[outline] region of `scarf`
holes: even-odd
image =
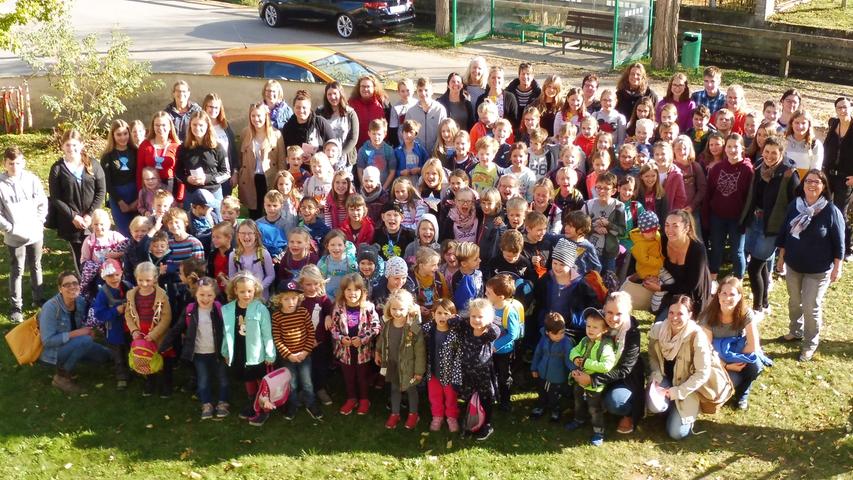
[[[667,317],[659,331],[659,335],[658,339],[663,356],[667,361],[671,361],[676,358],[683,342],[686,338],[694,332],[696,323],[692,320],[688,320],[685,324],[681,331],[674,335],[672,334],[670,321]]]
[[[626,321],[623,320],[621,325],[617,328],[610,329],[610,335],[613,339],[616,345],[616,359],[618,363],[625,346],[625,341],[628,331],[630,330],[632,321],[630,315]]]
[[[460,212],[458,208],[454,207],[448,213],[448,217],[454,222],[454,229],[459,229],[465,231],[470,230],[474,225],[476,221],[476,216],[474,208],[471,210],[469,214],[465,216]]]
[[[791,230],[791,236],[798,240],[800,233],[806,229],[814,216],[821,212],[823,208],[827,206],[828,202],[825,197],[821,196],[813,205],[808,206],[802,197],[798,197],[796,200],[796,208],[799,214],[790,222]]]
[[[777,170],[781,166],[783,162],[779,161],[777,164],[772,167],[768,167],[766,163],[762,163],[759,169],[760,177],[765,183],[769,183]]]
[[[383,188],[379,185],[374,192],[368,194],[362,186],[361,190],[361,194],[364,198],[366,203],[370,204],[374,202],[381,196],[383,192]]]

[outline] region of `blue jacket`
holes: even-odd
[[[514,351],[515,342],[521,337],[522,332],[519,313],[515,310],[509,312],[507,318],[507,327],[503,328],[502,319],[504,309],[511,308],[508,302],[503,309],[495,309],[495,320],[500,328],[500,333],[499,338],[494,342],[495,354],[508,354]]]
[[[564,336],[562,340],[558,342],[552,342],[543,329],[540,330],[541,337],[535,349],[531,366],[531,371],[538,373],[540,378],[550,383],[557,384],[563,384],[568,382],[569,373],[576,368],[570,359],[569,354],[574,345],[569,336]]]
[[[94,315],[98,322],[103,324],[105,328],[105,334],[107,343],[113,345],[122,345],[127,342],[125,331],[126,322],[123,314],[119,314],[117,310],[119,306],[126,303],[125,297],[127,292],[133,287],[129,282],[123,281],[117,290],[105,284],[100,287],[94,300],[92,306]]]
[[[69,341],[69,333],[84,324],[88,310],[87,301],[81,296],[76,297],[75,312],[70,312],[65,305],[59,293],[44,304],[39,314],[39,326],[43,349],[40,359],[43,362],[53,365],[57,363],[59,348]]]
[[[405,149],[402,143],[402,144],[394,149],[394,153],[397,160],[397,172],[413,167],[407,166]],[[419,159],[418,167],[422,167],[428,159],[429,155],[419,141],[415,140],[413,148],[413,152]]]
[[[746,354],[742,352],[746,343],[746,336],[734,336],[732,337],[726,337],[714,338],[712,344],[720,359],[727,363],[745,363],[754,364],[758,363],[767,366],[773,366],[772,360],[765,356],[762,351]]]
[[[844,217],[838,208],[830,202],[817,214],[813,217],[810,223],[800,234],[798,240],[790,235],[791,222],[798,214],[796,207],[796,199],[789,204],[785,219],[776,241],[776,246],[785,249],[784,262],[797,273],[809,274],[824,273],[833,268],[834,259],[844,259],[845,229]]]

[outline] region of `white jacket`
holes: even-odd
[[[47,215],[48,203],[41,180],[31,172],[25,171],[17,178],[11,178],[6,173],[0,174],[0,232],[3,233],[5,244],[11,247],[18,247],[28,245],[43,240],[44,224]]]

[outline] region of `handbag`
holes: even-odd
[[[35,314],[8,332],[5,336],[6,341],[19,364],[22,365],[31,365],[39,359],[43,349],[38,320],[38,314]]]

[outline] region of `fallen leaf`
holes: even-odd
[[[65,469],[67,470],[72,468],[73,464],[71,463],[66,463],[64,466]]]
[[[164,415],[164,419],[168,421],[170,420],[170,416],[168,415]]]
[[[204,477],[200,474],[194,471],[190,471],[188,475],[191,479],[195,480],[199,480],[203,478]]]
[[[658,459],[651,459],[647,461],[646,460],[645,465],[650,467],[653,468],[661,468],[661,465]]]
[[[453,442],[452,440],[448,440],[446,444],[446,449],[451,449],[453,446]]]
[[[147,424],[146,427],[148,429],[153,429],[154,427],[154,425],[152,424]]]
[[[190,457],[193,452],[192,448],[186,448],[185,450],[181,452],[180,457],[181,460],[185,460]]]

